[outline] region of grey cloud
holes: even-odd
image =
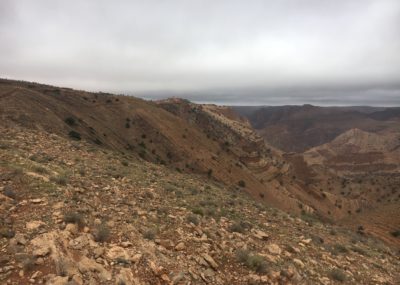
[[[2,0],[0,4],[0,76],[29,80],[96,91],[100,90],[138,95],[149,98],[162,98],[168,95],[177,95],[201,102],[264,104],[306,103],[344,105],[348,104],[399,105],[400,65],[400,2],[396,0],[368,0],[328,1],[309,0],[255,1],[223,0],[120,1]]]

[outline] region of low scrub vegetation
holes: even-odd
[[[101,224],[97,226],[96,227],[94,231],[94,238],[96,242],[105,242],[109,240],[110,238],[111,232],[109,228],[106,224]]]
[[[71,131],[68,133],[69,137],[75,140],[81,140],[81,134],[77,132],[72,130],[73,131]]]
[[[393,237],[400,238],[400,230],[395,231],[391,232],[391,234]]]
[[[37,166],[33,167],[34,172],[41,174],[46,174],[48,173],[47,169],[41,166]]]
[[[85,224],[83,215],[77,212],[69,211],[71,212],[66,212],[64,215],[64,219],[63,219],[65,223],[70,223],[78,225],[79,228],[82,228]]]
[[[68,178],[66,176],[62,175],[57,175],[59,176],[52,176],[50,177],[50,181],[54,182],[60,185],[64,185],[63,186],[67,185],[68,181]]]
[[[267,263],[263,257],[259,255],[251,253],[250,251],[246,250],[238,250],[236,253],[236,257],[239,262],[243,264],[250,269],[258,273],[265,273],[267,270]]]
[[[330,249],[331,253],[335,255],[337,255],[347,253],[349,252],[348,248],[346,246],[339,244],[334,244]]]
[[[333,280],[341,282],[345,282],[347,280],[347,276],[342,270],[338,269],[332,269],[329,273],[329,277]]]
[[[71,126],[75,126],[76,124],[76,122],[74,118],[72,117],[68,117],[64,120],[67,125]]]
[[[155,229],[150,229],[146,231],[145,231],[143,235],[144,238],[150,240],[154,240],[156,236],[157,232]]]
[[[199,220],[197,216],[193,214],[189,214],[186,219],[188,221],[186,222],[193,223],[194,225],[198,225],[199,224]]]
[[[12,199],[16,199],[17,196],[15,192],[11,186],[8,185],[4,187],[3,194],[8,197]]]
[[[232,232],[244,233],[248,230],[250,229],[251,225],[247,223],[241,222],[235,222],[229,227],[229,231]]]

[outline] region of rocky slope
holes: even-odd
[[[226,107],[196,104],[179,99],[150,102],[131,97],[88,92],[24,82],[0,80],[0,126],[3,136],[0,140],[1,222],[2,249],[6,257],[1,260],[3,279],[15,284],[34,283],[64,284],[68,281],[80,284],[189,284],[254,284],[316,283],[327,284],[344,279],[351,283],[397,282],[395,273],[398,257],[400,220],[391,218],[398,216],[400,177],[396,168],[381,172],[349,171],[349,166],[370,166],[391,160],[395,165],[398,156],[396,122],[393,112],[376,114],[382,120],[390,117],[393,123],[391,128],[372,133],[356,130],[339,137],[335,143],[316,148],[305,154],[284,153],[265,142],[251,127],[249,121]],[[350,162],[361,151],[374,154],[378,160]],[[380,266],[373,270],[368,264],[351,264],[361,258]],[[323,225],[321,221],[335,223],[350,230]],[[374,240],[374,236],[383,239],[392,249]],[[298,215],[301,219],[285,214],[274,208]],[[384,271],[387,261],[394,265]],[[32,276],[31,268],[41,272]],[[355,152],[354,156],[346,156],[350,150]]]
[[[242,191],[229,189],[221,184],[198,175],[180,173],[162,165],[158,165],[83,141],[76,141],[40,130],[0,126],[0,130],[3,135],[0,139],[0,214],[2,218],[0,228],[0,281],[5,284],[337,284],[395,284],[400,280],[399,271],[400,261],[396,251],[360,231],[354,232],[335,226],[326,225],[310,217],[297,218],[255,201]]]
[[[250,107],[234,107],[238,112],[244,115],[264,138],[268,142],[281,149],[288,151],[282,155],[290,165],[292,172],[296,179],[304,182],[302,189],[310,195],[304,197],[298,197],[302,202],[310,206],[322,217],[331,221],[344,224],[354,229],[360,227],[390,243],[400,246],[399,239],[391,234],[400,227],[400,219],[394,218],[400,214],[400,196],[399,192],[400,178],[400,115],[399,108],[362,107],[319,107],[308,105],[302,106]],[[315,201],[307,200],[309,196],[315,196]]]
[[[317,146],[330,142],[338,136],[352,129],[357,128],[361,130],[374,133],[387,129],[398,128],[400,121],[400,108],[364,107],[321,107],[309,105],[302,106],[245,107],[234,107],[235,110],[246,117],[265,140],[277,148],[287,152],[296,152],[301,153]]]
[[[395,132],[373,133],[366,132],[358,129],[352,129],[340,135],[332,141],[328,143],[311,149],[304,153],[305,160],[311,165],[321,165],[340,172],[367,172],[371,171],[376,172],[397,172],[400,168],[400,131]]]
[[[376,234],[385,240],[398,244],[398,239],[390,234],[400,227],[400,219],[395,218],[400,212],[400,195],[398,186],[400,185],[400,131],[385,131],[378,133],[369,133],[355,128],[339,136],[331,142],[305,152],[303,156],[307,167],[319,175],[314,179],[321,181],[321,188],[329,190],[325,195],[336,194],[335,201],[336,207],[340,206],[342,211],[338,214],[343,223],[350,225],[360,224],[369,231]],[[322,183],[329,176],[328,183]]]
[[[313,211],[308,203],[315,202],[314,196],[302,191],[302,184],[292,178],[289,165],[285,162],[280,153],[267,145],[249,126],[245,120],[241,119],[228,109],[216,109],[216,107],[198,105],[175,99],[169,104],[165,102],[150,102],[131,97],[100,93],[93,93],[24,82],[1,80],[0,85],[0,115],[3,126],[21,126],[44,130],[74,139],[87,141],[104,148],[135,156],[157,164],[164,165],[181,172],[201,174],[219,181],[232,188],[239,187],[251,194],[254,198],[287,211],[300,212],[298,204],[303,204],[306,211]],[[308,198],[307,203],[302,202],[303,197]]]

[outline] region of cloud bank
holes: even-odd
[[[162,98],[175,95],[201,102],[214,102],[226,104],[295,104],[310,103],[321,105],[400,105],[400,2],[396,0],[348,0],[344,1],[292,0],[271,1],[209,0],[178,0],[114,1],[2,0],[0,4],[0,76],[21,79],[96,91],[106,91],[130,94],[151,98]]]

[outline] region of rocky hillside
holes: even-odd
[[[354,232],[336,226],[324,224],[308,215],[300,219],[255,201],[244,192],[228,188],[222,184],[195,174],[180,173],[165,166],[147,162],[135,156],[84,141],[77,141],[44,131],[15,126],[11,127],[0,126],[0,216],[0,281],[5,284],[382,284],[398,284],[400,260],[397,252],[359,230]]]
[[[400,227],[400,219],[391,219],[400,212],[400,196],[399,192],[400,178],[400,158],[399,154],[400,140],[400,115],[399,108],[361,107],[319,107],[308,105],[302,106],[250,107],[235,107],[234,109],[247,118],[265,140],[276,147],[288,151],[282,155],[290,165],[292,172],[296,179],[304,182],[301,188],[310,195],[298,198],[304,203],[312,207],[318,215],[328,220],[347,225],[355,230],[359,227],[393,244],[400,245],[398,238],[391,234]],[[310,196],[316,197],[314,201],[306,200]]]
[[[379,236],[385,240],[398,244],[398,239],[390,233],[400,227],[400,219],[393,219],[400,211],[400,194],[399,190],[400,180],[400,132],[393,131],[389,132],[371,133],[362,131],[358,129],[352,129],[339,136],[331,142],[312,149],[304,153],[303,157],[306,163],[306,167],[319,175],[314,179],[320,181],[320,187],[325,190],[329,200],[331,194],[337,194],[334,198],[336,208],[346,209],[337,214],[342,218],[344,223],[350,225],[362,225],[366,230]]]
[[[250,127],[246,120],[241,119],[228,109],[218,109],[212,106],[197,105],[180,100],[173,100],[169,102],[151,102],[131,97],[100,93],[94,93],[31,83],[2,80],[0,84],[0,115],[3,125],[11,127],[18,126],[43,130],[76,140],[85,140],[105,149],[109,149],[154,163],[167,166],[179,172],[200,174],[211,179],[215,179],[232,188],[240,188],[251,194],[254,198],[287,211],[300,212],[298,204],[303,204],[306,211],[314,211],[308,204],[316,200],[314,196],[302,191],[302,182],[294,180],[289,167],[279,152],[268,146],[264,142]]]
[[[376,116],[375,120],[390,120],[390,126],[371,132],[352,130],[338,137],[335,141],[304,153],[285,153],[265,142],[246,119],[227,107],[195,104],[179,98],[153,102],[127,96],[88,92],[26,82],[0,80],[0,127],[3,135],[0,139],[1,235],[1,249],[5,257],[0,260],[0,278],[12,284],[36,283],[61,284],[200,284],[295,284],[344,282],[365,284],[396,283],[400,237],[400,221],[392,218],[399,214],[398,135],[396,114],[361,109],[357,112]],[[397,166],[385,170],[381,163]],[[386,246],[373,238],[384,240]],[[298,217],[284,214],[281,209]]]
[[[344,172],[357,172],[361,173],[370,172],[397,172],[400,168],[400,131],[396,132],[370,133],[357,129],[352,129],[340,135],[332,141],[328,143],[311,149],[303,154],[309,165],[322,165],[337,171]]]
[[[369,132],[379,132],[386,129],[398,128],[400,121],[400,108],[364,107],[321,107],[309,105],[302,106],[285,106],[263,107],[233,107],[237,112],[244,115],[250,121],[252,126],[261,134],[266,141],[277,148],[287,152],[296,152],[300,153],[308,150],[311,148],[330,142],[338,136],[354,128]]]

